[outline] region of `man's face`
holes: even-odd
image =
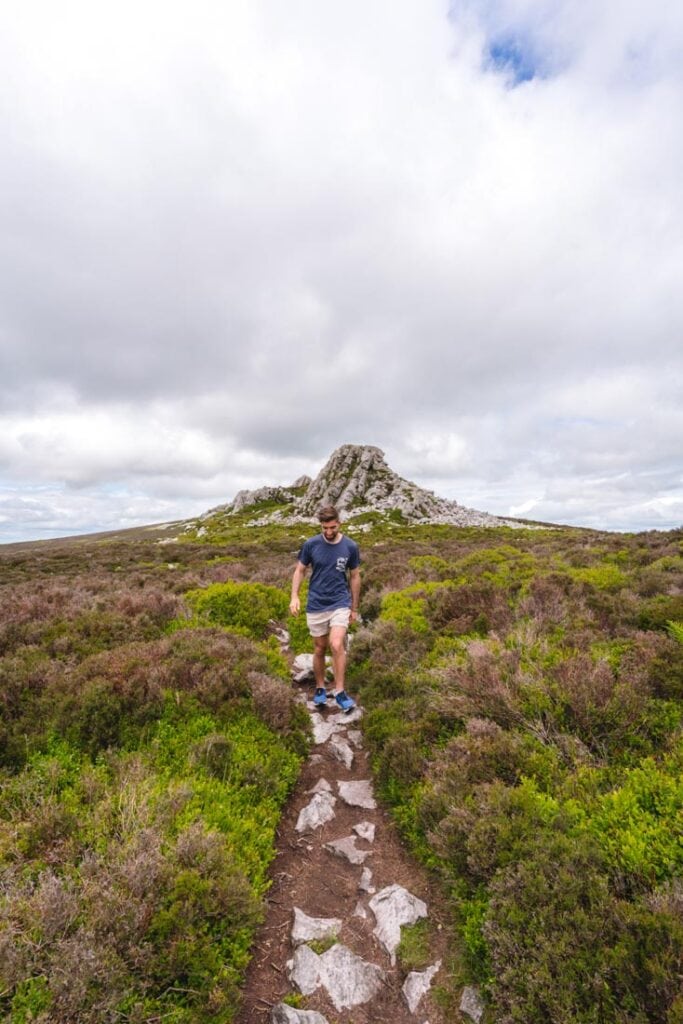
[[[338,535],[340,527],[340,522],[336,519],[321,523],[321,529],[325,539],[329,542],[333,542]]]

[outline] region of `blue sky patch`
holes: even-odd
[[[489,68],[506,74],[513,87],[531,80],[539,74],[539,66],[531,47],[518,36],[499,36],[492,40],[489,45],[486,54],[485,64]]]

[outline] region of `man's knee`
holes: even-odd
[[[314,647],[315,653],[324,655],[326,651],[328,643],[328,635],[318,637],[314,637]]]
[[[330,639],[330,649],[333,654],[339,654],[345,652],[345,639],[344,635],[333,635]]]

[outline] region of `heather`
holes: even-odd
[[[683,644],[683,534],[606,535],[588,531],[550,530],[415,534],[385,547],[379,560],[370,553],[366,577],[367,622],[351,646],[351,675],[367,710],[365,729],[383,795],[413,850],[440,875],[450,896],[461,943],[461,981],[476,981],[486,993],[494,1020],[506,1022],[677,1022],[683,1019],[681,972],[683,965]]]
[[[256,617],[250,630],[232,620],[226,606],[249,612],[281,589],[245,581],[239,555],[179,545],[172,552],[155,544],[95,542],[1,550],[0,709],[0,1016],[9,1022],[127,1021],[218,1022],[233,1019],[255,929],[261,919],[280,813],[308,748],[308,720],[288,686],[286,662],[268,635],[267,622]],[[196,608],[196,592],[228,597],[211,616]],[[267,556],[259,569],[270,574]]]
[[[452,987],[475,982],[488,1000],[490,1020],[531,1024],[680,1024],[683,935],[683,532],[622,535],[567,529],[491,529],[418,526],[368,513],[353,531],[363,552],[363,621],[351,644],[349,684],[367,711],[363,724],[380,792],[411,849],[440,878],[458,937],[449,968]],[[277,822],[309,744],[306,714],[297,702],[275,636],[278,627],[292,628],[294,649],[303,649],[306,630],[287,615],[289,580],[305,525],[248,527],[249,514],[216,517],[175,540],[143,533],[0,549],[0,1012],[7,1021],[231,1021],[266,891]],[[405,935],[401,959],[409,970],[422,964],[419,933]]]

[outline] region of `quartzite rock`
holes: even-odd
[[[347,740],[338,734],[333,734],[330,738],[329,747],[334,757],[348,768],[352,767],[354,756],[352,749]]]
[[[364,961],[345,946],[337,944],[320,956],[305,945],[298,946],[288,966],[290,979],[304,995],[311,995],[319,986],[325,988],[337,1010],[350,1008],[367,1002],[375,996],[382,986],[384,973],[379,966]]]
[[[309,804],[300,811],[296,825],[296,830],[300,832],[313,831],[334,818],[335,814],[334,808],[336,803],[336,798],[331,793],[323,792],[317,792],[313,797]]]
[[[315,918],[307,916],[300,908],[294,907],[294,922],[291,935],[292,943],[296,945],[306,942],[331,938],[336,938],[342,927],[342,919],[332,918]]]
[[[367,821],[363,821],[353,826],[353,831],[362,839],[370,843],[373,843],[375,838],[375,832],[376,828],[374,824]]]
[[[441,966],[441,959],[432,966],[421,972],[410,972],[407,976],[402,989],[411,1013],[415,1013],[420,1002],[423,997],[430,989],[433,978],[437,973]]]
[[[370,900],[369,905],[377,921],[374,933],[390,955],[392,965],[396,964],[395,952],[401,939],[401,926],[415,924],[418,920],[427,916],[427,905],[400,885],[394,884],[383,889]]]
[[[325,843],[325,848],[336,856],[347,860],[354,865],[363,865],[368,856],[374,851],[366,850],[360,850],[356,848],[356,836],[349,836]]]
[[[283,1003],[280,1003],[273,1007],[271,1018],[272,1024],[328,1024],[327,1018],[316,1011],[310,1011],[295,1008]]]
[[[347,805],[367,809],[376,809],[377,805],[373,795],[372,784],[370,780],[361,780],[357,781],[346,782],[340,781],[338,784],[339,796]]]
[[[466,986],[463,990],[459,1007],[461,1012],[467,1015],[478,1024],[483,1016],[485,1008],[478,989],[472,986]]]

